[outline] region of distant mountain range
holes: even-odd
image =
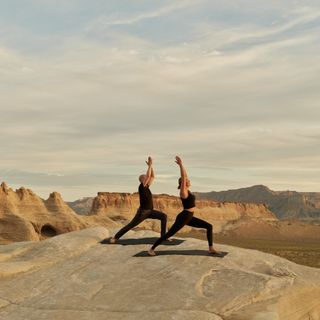
[[[255,186],[244,188],[230,190],[217,192],[214,191],[206,193],[200,192],[198,195],[199,199],[203,199],[219,201],[232,201],[246,203],[265,203],[271,211],[280,219],[288,219],[313,220],[317,221],[320,220],[320,193],[314,192],[279,191],[274,191],[263,185],[255,185]]]
[[[67,203],[77,214],[84,215],[88,215],[88,214],[91,210],[94,198],[95,197],[86,197],[82,198],[72,202],[67,202]]]

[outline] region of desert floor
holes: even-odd
[[[217,245],[217,249],[219,244],[225,244],[243,248],[259,250],[260,251],[273,254],[282,257],[299,264],[314,267],[320,268],[320,242],[304,241],[297,241],[275,240],[254,239],[238,238],[228,236],[218,235],[214,235],[214,241]],[[201,231],[198,232],[184,233],[179,234],[180,237],[193,237],[199,239],[205,240],[205,233]]]

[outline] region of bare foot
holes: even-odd
[[[116,239],[113,237],[111,237],[109,241],[111,244],[115,244],[117,240],[118,239]]]
[[[219,254],[220,252],[216,250],[212,247],[209,247],[209,253],[212,254]]]
[[[171,242],[174,240],[172,238],[168,238],[168,239],[165,240]]]
[[[148,251],[148,255],[151,256],[156,256],[156,253],[155,252],[151,247]]]

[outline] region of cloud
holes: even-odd
[[[271,186],[302,189],[315,188],[319,158],[317,148],[320,132],[318,121],[320,115],[318,84],[320,67],[318,33],[318,10],[299,8],[284,17],[281,12],[276,15],[277,24],[261,25],[234,21],[222,24],[219,19],[204,23],[197,15],[210,7],[207,2],[172,3],[157,9],[144,9],[145,14],[124,12],[112,21],[128,20],[122,30],[111,28],[107,38],[89,37],[84,31],[86,26],[99,19],[100,13],[85,21],[77,33],[64,35],[56,42],[49,40],[50,45],[43,51],[26,51],[3,42],[0,46],[0,90],[1,99],[0,140],[2,158],[0,174],[9,169],[17,174],[6,174],[9,183],[30,185],[37,190],[49,191],[50,185],[65,193],[71,200],[76,195],[86,196],[85,189],[92,194],[99,190],[123,191],[136,189],[136,175],[145,170],[144,159],[149,153],[156,158],[158,183],[153,189],[158,192],[176,193],[176,178],[179,173],[172,159],[178,153],[184,157],[195,189],[204,190],[230,188],[265,182]],[[194,32],[186,33],[187,41],[164,44],[155,36],[151,39],[131,30],[136,21],[145,22],[149,17],[159,17],[158,22],[164,24],[169,13],[182,17],[180,11],[190,8],[196,13],[189,23]],[[28,31],[27,39],[38,36]],[[297,173],[292,175],[288,168]]]
[[[202,0],[187,0],[183,1],[172,2],[168,5],[138,14],[134,16],[131,16],[123,18],[112,19],[108,19],[108,17],[104,17],[100,18],[100,22],[105,26],[112,25],[128,25],[136,23],[146,19],[155,18],[168,14],[172,12],[201,4]]]

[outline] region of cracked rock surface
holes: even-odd
[[[117,245],[103,244],[99,242],[109,236],[109,229],[98,227],[64,234],[41,242],[23,242],[0,246],[0,320],[28,320],[47,319],[79,320],[132,319],[147,320],[151,319],[198,320],[285,320],[320,319],[320,270],[295,264],[279,257],[257,251],[221,245],[217,249],[228,253],[224,258],[207,254],[207,245],[205,241],[190,239],[178,240],[159,246],[156,257],[147,257],[146,251],[159,234],[149,231],[129,232]]]

